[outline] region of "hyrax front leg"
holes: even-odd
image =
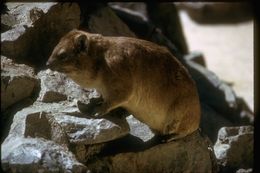
[[[93,114],[93,116],[98,117],[100,117],[106,114],[112,110],[114,106],[112,106],[112,104],[110,102],[104,101],[96,105],[96,107],[94,107]]]
[[[102,116],[108,113],[112,110],[121,106],[128,101],[129,97],[129,92],[130,91],[126,92],[125,88],[123,89],[112,89],[108,90],[108,91],[103,97],[103,101],[99,102],[101,103],[96,104],[95,109],[94,107],[93,115],[97,117]]]
[[[95,110],[94,109],[103,102],[103,98],[100,96],[101,97],[94,98],[90,98],[90,99],[89,103],[85,103],[79,100],[77,102],[77,106],[80,111],[80,112],[84,113],[88,115],[93,115]]]

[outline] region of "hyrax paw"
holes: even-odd
[[[96,117],[101,117],[105,114],[98,112],[96,113],[94,113],[93,116]]]
[[[103,111],[100,111],[96,112],[96,111],[91,115],[95,117],[100,117],[104,116],[107,112]]]
[[[103,103],[99,105],[97,105],[95,106],[93,111],[92,115],[96,117],[100,117],[104,115],[108,112],[107,109],[106,105],[107,104]]]
[[[99,99],[92,99],[92,101],[90,103],[86,104],[80,101],[77,102],[78,110],[79,108],[80,112],[87,114],[89,116],[94,116],[99,117],[107,113],[106,103],[103,101]]]

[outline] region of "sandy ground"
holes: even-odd
[[[253,110],[254,106],[253,91],[253,49],[253,21],[249,21],[241,23],[235,24],[231,24],[203,25],[197,23],[190,18],[185,11],[180,11],[180,15],[187,43],[190,51],[199,51],[203,53],[207,64],[207,68],[216,73],[218,77],[222,80],[233,83],[233,88],[235,91],[237,96],[241,96],[245,99],[252,110]]]

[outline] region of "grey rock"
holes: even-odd
[[[186,54],[188,50],[185,39],[183,33],[179,17],[176,9],[174,3],[142,3],[138,2],[126,3],[114,2],[109,4],[116,13],[129,27],[139,37],[157,43],[157,44],[167,46],[171,50],[174,55],[181,53],[181,54],[185,53]]]
[[[200,135],[197,130],[196,132],[182,139],[174,141],[167,143],[163,143],[152,147],[143,151],[137,152],[131,152],[121,153],[114,156],[109,156],[101,160],[101,162],[98,161],[91,165],[87,165],[91,168],[90,169],[97,172],[124,173],[133,173],[138,172],[147,173],[154,172],[152,173],[171,172],[194,172],[195,169],[197,173],[198,172],[214,172],[213,167],[212,161],[210,156],[210,152],[211,152],[208,148],[208,144]]]
[[[87,104],[90,103],[91,99],[101,97],[97,92],[96,90],[92,89],[87,90],[82,88],[77,84],[67,77],[65,74],[54,71],[51,71],[49,68],[48,70],[44,70],[39,72],[37,76],[41,81],[41,90],[39,96],[37,100],[40,101],[48,103],[49,102],[55,102],[67,100],[73,101],[71,100],[75,99],[82,102],[83,102]]]
[[[79,112],[76,107],[75,103],[63,102],[59,104],[55,103],[50,104],[35,102],[32,106],[24,109],[20,111],[15,114],[9,135],[21,136],[40,137],[47,139],[52,140],[58,143],[66,145],[68,140],[69,143],[78,144],[90,144],[101,143],[109,141],[114,139],[119,138],[125,135],[129,132],[129,127],[127,123],[124,119],[120,119],[107,116],[103,118],[99,118],[87,117],[83,114]],[[77,115],[78,117],[74,116]]]
[[[155,136],[154,134],[149,127],[145,124],[141,122],[135,118],[133,117],[135,116],[131,115],[126,118],[126,119],[130,127],[130,134],[139,138],[144,142],[146,142],[150,140]]]
[[[11,60],[3,56],[1,56],[1,111],[3,111],[10,106],[20,101],[33,95],[35,92],[39,83],[39,82],[36,78],[33,68],[23,64],[17,64],[15,63]]]
[[[238,173],[253,173],[253,169],[251,168],[249,169],[239,169],[235,172]]]
[[[88,145],[82,144],[75,144],[77,145],[71,144],[70,147],[71,151],[74,153],[78,161],[85,164],[90,160],[95,157],[101,152],[104,147],[105,147],[106,143],[101,143],[99,144]]]
[[[64,114],[59,114],[61,115],[55,114],[54,118],[63,128],[68,136],[70,143],[85,144],[91,144],[102,143],[116,139],[125,136],[129,131],[129,127],[126,121],[119,119],[110,117],[98,118],[99,119],[87,118],[75,117]]]
[[[39,19],[41,16],[42,15],[48,11],[50,7],[54,5],[57,3],[44,3],[46,4],[38,3],[30,3],[26,4],[22,3],[6,3],[7,7],[9,10],[7,14],[1,15],[1,23],[2,23],[13,28],[19,26],[30,27],[32,27],[35,21]],[[14,38],[16,36],[14,35],[11,36],[10,39]]]
[[[252,126],[254,123],[254,113],[251,109],[246,101],[241,97],[237,97],[237,101],[239,109],[239,113],[241,120],[241,122],[248,123],[249,121]]]
[[[129,133],[129,127],[125,119],[121,119],[110,116],[112,113],[102,118],[87,117],[83,114],[79,112],[75,102],[62,101],[58,103],[48,103],[36,102],[31,106],[23,109],[15,114],[8,137],[4,141],[4,147],[9,148],[8,153],[2,159],[2,161],[5,165],[7,171],[9,169],[18,170],[22,172],[27,169],[33,172],[40,170],[50,169],[52,171],[59,171],[63,172],[68,165],[66,165],[72,163],[67,158],[66,154],[59,154],[63,152],[68,152],[68,146],[74,152],[75,156],[80,162],[85,163],[93,156],[100,152],[106,142],[125,136]],[[27,147],[21,155],[22,160],[17,160],[13,165],[9,163],[13,160],[14,154],[25,147]],[[12,141],[21,141],[19,146],[13,147]],[[35,153],[33,150],[37,150],[38,154],[40,158],[31,155]],[[51,142],[56,144],[59,149],[53,149]],[[21,162],[27,158],[29,159],[28,163]],[[67,160],[71,163],[63,163],[63,160]],[[38,165],[44,163],[47,158],[46,165]],[[2,146],[2,152],[8,152],[3,148]],[[53,161],[55,165],[50,166]],[[56,162],[53,157],[56,157],[57,154]],[[41,144],[43,148],[39,148]],[[18,168],[18,164],[22,164]],[[49,156],[54,156],[50,158]]]
[[[206,99],[208,104],[215,108],[225,110],[229,107],[234,108],[237,106],[236,100],[236,96],[234,92],[231,88],[227,86],[212,72],[208,70],[204,67],[192,61],[188,60],[186,61],[190,68],[192,74],[194,71],[195,75],[192,76],[194,76],[197,83],[199,85],[198,88],[202,100]],[[224,99],[222,101],[224,100],[224,103],[218,102],[220,99]],[[219,95],[214,98],[216,100],[213,100],[213,95]],[[196,80],[197,78],[201,78],[200,80]],[[208,86],[208,90],[204,89]],[[200,87],[200,85],[204,85],[202,86]],[[203,90],[201,88],[204,87]]]
[[[146,21],[148,20],[147,15],[147,13],[146,4],[142,2],[126,2],[128,3],[124,2],[111,2],[107,4],[113,9],[116,9],[124,11],[130,14],[135,15],[140,17],[144,20]]]
[[[9,136],[1,146],[1,162],[3,170],[9,172],[13,173],[20,172],[18,173],[27,172],[34,173],[43,172],[50,173],[55,172],[82,173],[87,171],[86,166],[78,162],[73,154],[65,147],[58,145],[52,141],[49,141],[42,138],[31,138],[15,137]]]
[[[180,52],[183,55],[188,53],[189,52],[187,44],[185,39],[184,34],[182,27],[180,18],[178,14],[178,11],[174,3],[147,3],[147,11],[149,18],[149,20],[153,22],[162,32],[176,47]]]
[[[220,129],[218,135],[218,139],[214,146],[214,150],[218,163],[219,164],[225,169],[243,168],[246,169],[252,168],[253,164],[253,150],[254,146],[253,145],[254,138],[253,130],[254,130],[253,126],[241,126],[239,127],[224,127]]]
[[[135,37],[135,34],[130,30],[126,24],[122,22],[120,18],[118,17],[117,16],[110,7],[103,7],[98,10],[93,14],[91,15],[89,20],[88,23],[88,27],[89,31],[96,33],[99,33],[105,36],[122,36]]]
[[[224,82],[219,79],[215,74],[201,65],[195,62],[186,59],[187,67],[194,80],[196,83],[198,91],[200,97],[200,101],[205,103],[226,119],[233,123],[233,125],[251,125],[253,120],[253,116],[250,112],[246,111],[247,113],[243,115],[243,109],[239,99],[236,95],[233,89]]]
[[[148,20],[146,12],[143,11],[139,13],[135,11],[131,10],[133,9],[127,6],[129,5],[122,5],[117,3],[115,4],[111,4],[111,7],[120,18],[121,20],[125,22],[128,26],[138,37],[139,38],[153,42],[154,42],[160,45],[168,47],[168,48],[174,56],[175,56],[182,62],[183,60],[181,52],[178,50],[176,45],[163,33],[161,29],[157,26],[150,20]],[[146,10],[146,4],[140,4],[144,6],[143,10]],[[177,30],[177,35],[179,34]],[[180,35],[177,37],[181,37]],[[138,4],[139,6],[139,3],[135,3]]]
[[[210,139],[214,144],[216,142],[219,129],[225,126],[231,126],[234,124],[231,122],[223,116],[216,112],[216,111],[206,104],[202,102],[201,103],[201,114],[200,127],[203,133],[205,133]]]
[[[71,30],[78,27],[80,22],[80,9],[76,3],[10,3],[6,3],[9,10],[7,14],[1,15],[1,22],[11,27],[11,29],[5,32],[1,33],[1,53],[7,57],[11,57],[19,62],[33,64],[38,67],[44,65],[52,51],[53,47],[57,44],[58,40],[66,33]]]
[[[202,52],[196,51],[192,51],[194,52],[191,52],[183,57],[184,59],[195,62],[198,64],[199,64],[204,67],[206,67],[206,64],[204,56]]]
[[[74,105],[74,108],[72,103],[64,102],[57,104],[58,103],[49,104],[38,102],[36,102],[31,106],[23,109],[15,114],[13,120],[8,136],[23,137],[30,137],[37,138],[39,137],[44,138],[48,140],[52,140],[57,143],[61,145],[67,146],[68,144],[67,136],[63,129],[62,128],[58,123],[53,120],[52,114],[58,113],[62,110],[64,112],[73,110],[76,105]]]

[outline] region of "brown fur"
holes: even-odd
[[[126,109],[138,119],[146,124],[154,131],[162,135],[175,134],[180,137],[188,135],[198,129],[200,120],[200,106],[196,86],[187,71],[175,57],[165,48],[150,42],[134,38],[120,37],[107,37],[97,34],[91,34],[83,31],[73,30],[63,37],[55,48],[47,63],[51,69],[63,72],[80,85],[87,88],[95,88],[102,94],[104,101],[97,111],[97,115],[102,115],[118,107],[122,107]]]

